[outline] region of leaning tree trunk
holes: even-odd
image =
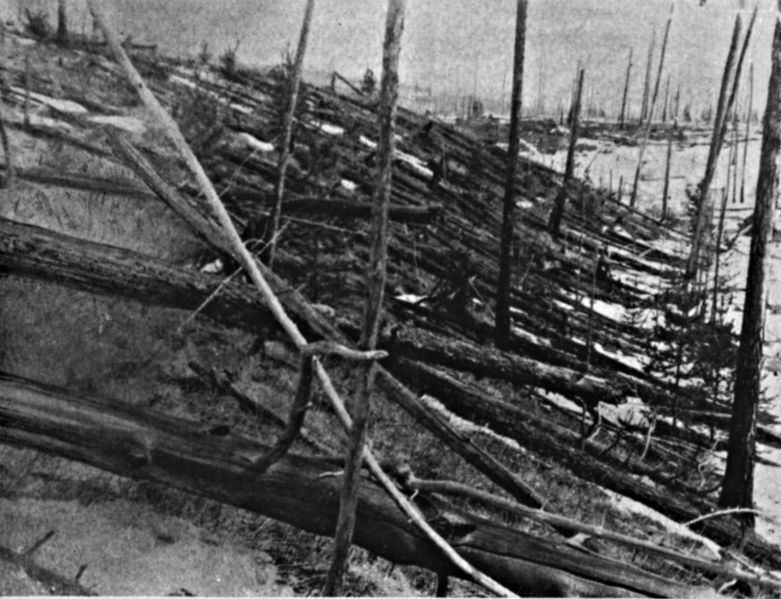
[[[514,226],[515,201],[514,190],[519,151],[519,142],[526,29],[527,5],[529,0],[518,0],[517,5],[515,46],[514,51],[514,69],[507,160],[507,167],[504,196],[501,236],[499,273],[496,306],[495,343],[497,347],[505,348],[509,345],[511,324],[510,309],[511,265],[511,248]]]
[[[781,148],[781,21],[777,18],[773,39],[771,72],[764,120],[758,184],[753,217],[752,233],[740,343],[737,360],[735,388],[726,469],[719,504],[726,507],[753,507],[753,477],[757,408],[760,396],[760,375],[762,355],[764,308],[766,285],[765,268],[772,225],[774,202],[778,187],[777,157]],[[746,515],[746,523],[753,526],[753,515]]]
[[[570,185],[574,175],[575,150],[578,138],[578,134],[581,106],[584,75],[585,70],[581,68],[578,74],[574,102],[570,112],[571,113],[570,130],[570,139],[563,182],[560,190],[556,197],[553,209],[550,216],[548,225],[549,231],[552,237],[558,238],[560,234],[560,227],[563,216],[565,204]]]
[[[701,249],[705,232],[705,218],[709,192],[726,132],[727,116],[731,111],[735,101],[741,73],[757,14],[756,6],[750,20],[732,80],[732,90],[725,104],[729,76],[734,60],[740,28],[740,15],[737,16],[731,44],[723,77],[714,125],[714,131],[704,177],[699,186],[691,251],[687,261],[686,274],[688,279],[692,280],[696,277]]]
[[[271,227],[265,240],[267,245],[267,260],[269,267],[273,267],[277,240],[280,230],[280,225],[282,202],[284,194],[286,173],[290,157],[290,148],[293,126],[301,79],[301,75],[308,37],[314,6],[314,0],[308,0],[306,7],[296,53],[292,70],[289,74],[287,104],[283,117],[281,137],[279,143],[279,156],[277,170],[277,178],[274,192],[275,196],[271,217]]]

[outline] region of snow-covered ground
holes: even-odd
[[[612,190],[618,190],[619,182],[623,180],[623,199],[627,201],[632,189],[639,152],[639,146],[619,145],[611,141],[601,140],[581,139],[581,147],[594,149],[576,153],[576,176],[590,178],[593,184],[607,189],[612,184]],[[674,214],[683,214],[688,201],[686,189],[697,185],[702,177],[709,149],[707,137],[699,135],[685,140],[674,140],[669,191],[670,209]],[[667,147],[667,141],[651,141],[645,150],[638,188],[638,202],[660,208],[660,199],[663,192]],[[746,182],[746,194],[753,196],[759,160],[760,132],[755,130],[751,134],[747,157]],[[724,144],[712,189],[724,187],[729,155],[728,139]],[[543,163],[563,172],[566,161],[566,150],[561,150],[544,158]],[[744,143],[740,141],[738,153],[738,162],[742,167]],[[746,132],[741,132],[742,140]]]
[[[766,401],[761,410],[777,419],[769,426],[781,435],[781,242],[775,241],[771,246],[765,331],[765,358],[763,379]],[[620,146],[608,141],[586,140],[593,149],[577,154],[576,171],[580,177],[588,176],[596,184],[607,188],[611,180],[615,190],[621,177],[624,183],[624,202],[628,201],[639,151],[637,147]],[[756,452],[764,461],[755,465],[755,507],[760,513],[757,519],[757,531],[772,542],[781,544],[781,450],[759,443]],[[708,151],[707,138],[673,143],[669,206],[673,213],[683,214],[688,200],[686,190],[697,185],[703,174]],[[661,206],[667,143],[655,142],[648,145],[639,184],[638,208],[649,213],[658,212]],[[746,272],[750,239],[743,235],[728,254],[722,256],[721,274],[736,290],[728,299],[727,317],[739,331],[741,323]],[[736,234],[742,221],[751,214],[755,195],[760,146],[758,132],[753,130],[747,154],[745,181],[745,204],[727,204],[725,238],[730,239]],[[729,149],[725,143],[712,189],[713,194],[719,198],[725,184]],[[566,150],[545,158],[549,166],[563,171],[566,158]],[[725,454],[717,452],[713,456],[713,463],[723,470]],[[743,143],[739,145],[738,164],[743,162]],[[776,230],[781,232],[781,224],[776,216]]]

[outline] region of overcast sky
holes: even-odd
[[[629,48],[634,48],[633,95],[639,97],[648,44],[654,30],[657,35],[657,51],[670,6],[669,0],[530,0],[526,54],[525,103],[534,103],[541,89],[551,106],[566,96],[579,59],[586,66],[587,92],[595,103],[611,107],[619,102]],[[402,81],[431,88],[434,93],[460,92],[492,97],[509,96],[516,0],[409,0],[402,54]],[[168,51],[195,53],[204,39],[217,54],[240,39],[239,58],[247,63],[266,64],[278,61],[283,48],[296,42],[305,0],[103,0],[119,29],[132,33],[134,39],[159,43]],[[744,0],[710,0],[701,8],[698,0],[674,0],[675,12],[667,63],[673,89],[681,84],[683,96],[705,105],[717,89],[735,15],[740,11],[746,20],[753,4]],[[337,70],[355,77],[368,67],[379,71],[385,0],[318,0],[306,63],[309,70]],[[756,88],[761,101],[766,87],[775,1],[759,0],[760,14],[750,55],[757,63]],[[88,27],[82,15],[84,0],[71,0],[73,28]],[[6,16],[15,15],[22,0],[0,0]],[[55,0],[24,0],[24,5],[48,6],[54,15]]]

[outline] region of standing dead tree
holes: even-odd
[[[771,57],[771,72],[763,128],[763,134],[755,205],[753,214],[751,243],[742,323],[736,370],[735,393],[732,409],[726,468],[719,503],[722,507],[740,507],[751,508],[753,504],[753,480],[757,410],[761,391],[760,384],[766,287],[765,266],[772,227],[774,204],[778,188],[778,170],[776,162],[781,148],[781,19],[777,14]],[[747,525],[754,526],[754,515],[749,513],[742,516]]]
[[[494,336],[495,345],[500,348],[508,348],[510,341],[511,324],[510,307],[511,265],[511,249],[514,230],[515,198],[515,180],[518,167],[520,124],[522,105],[522,97],[526,28],[528,0],[517,0],[516,26],[514,52],[514,66],[507,159],[507,167],[504,194],[500,249],[499,271],[497,289],[495,329]]]
[[[661,220],[663,221],[667,218],[668,212],[669,189],[671,174],[671,162],[673,142],[673,137],[674,133],[677,129],[677,120],[673,124],[673,129],[668,132],[667,148],[666,155],[665,166],[664,183],[662,197]]]
[[[750,40],[757,14],[756,7],[750,20],[732,81],[732,88],[728,99],[726,95],[734,63],[741,26],[740,14],[736,18],[735,25],[722,80],[715,118],[713,133],[705,174],[699,186],[695,209],[694,226],[691,248],[686,267],[686,276],[689,281],[695,278],[699,268],[699,261],[705,230],[705,220],[708,212],[709,194],[727,127],[727,117],[730,113],[735,101],[742,67]]]
[[[654,30],[649,44],[644,82],[643,92],[640,116],[640,121],[641,123],[646,119],[648,110],[648,104],[650,93],[650,88],[652,65],[656,39],[656,30]]]
[[[267,249],[267,262],[272,268],[275,255],[277,238],[280,227],[281,212],[285,186],[285,179],[290,155],[293,124],[301,80],[301,73],[304,59],[314,6],[314,0],[307,0],[302,26],[300,33],[296,54],[291,72],[287,74],[287,82],[288,92],[286,109],[283,116],[282,128],[278,146],[279,156],[277,170],[277,178],[274,193],[274,202],[268,232],[265,240]]]
[[[627,66],[624,88],[622,97],[622,101],[619,119],[619,125],[620,129],[623,129],[625,125],[626,112],[628,95],[632,66],[633,48],[630,48]]]
[[[659,63],[652,96],[647,111],[647,117],[643,140],[640,145],[637,164],[630,199],[630,206],[634,207],[636,203],[640,176],[642,168],[644,154],[649,140],[651,128],[663,70],[666,51],[672,21],[674,4],[671,5],[670,14],[666,23]],[[649,67],[651,57],[649,55]]]
[[[570,139],[563,182],[560,190],[556,197],[553,209],[549,219],[548,226],[551,236],[558,237],[568,191],[574,174],[574,163],[575,149],[577,142],[581,107],[584,76],[585,71],[581,68],[578,74],[574,102],[571,112],[570,133]]]
[[[749,66],[748,101],[745,118],[746,124],[741,173],[740,198],[740,204],[745,203],[745,185],[747,162],[747,158],[750,134],[753,98],[754,78],[754,67],[752,62]]]
[[[361,338],[361,347],[371,351],[376,348],[383,303],[387,266],[388,222],[388,207],[391,193],[395,128],[398,94],[398,70],[406,4],[406,0],[389,0],[383,50],[383,63],[378,120],[377,166],[372,214],[373,222],[369,264],[367,268],[367,294]],[[332,562],[323,589],[324,596],[340,595],[342,588],[342,582],[355,525],[360,473],[366,439],[366,432],[371,405],[371,395],[376,372],[374,363],[369,363],[361,369],[359,388],[353,411],[353,420],[345,466]]]

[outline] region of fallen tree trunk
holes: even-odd
[[[325,199],[313,197],[286,200],[283,204],[284,213],[289,215],[302,214],[310,216],[328,216],[346,219],[369,219],[371,215],[371,204],[359,200]],[[388,209],[388,217],[393,221],[414,224],[429,224],[441,213],[443,208],[441,204],[421,207],[417,206],[391,205]],[[250,220],[262,213],[258,205],[259,200],[266,199],[257,190],[236,188],[231,188],[222,194],[223,201],[232,208],[236,206],[246,210]]]
[[[0,374],[0,429],[4,443],[33,448],[86,463],[128,477],[156,481],[269,516],[319,535],[332,535],[338,509],[340,478],[326,475],[334,470],[331,461],[290,454],[262,475],[252,469],[253,460],[269,448],[240,436],[213,437],[199,425],[111,400],[73,396],[60,389]],[[432,517],[432,523],[469,562],[520,594],[539,596],[679,596],[690,589],[633,567],[583,553],[564,544],[534,537],[434,503],[419,506]],[[359,545],[393,562],[420,566],[445,575],[460,574],[408,520],[381,488],[367,479],[361,486],[354,540]]]
[[[220,284],[219,277],[173,267],[164,262],[130,251],[76,239],[35,226],[21,224],[0,218],[0,265],[21,275],[39,278],[79,289],[192,311],[202,304]],[[448,431],[453,431],[445,440],[451,446],[459,446],[458,452],[495,482],[528,505],[538,505],[525,494],[524,488],[514,483],[512,476],[504,475],[494,459],[487,463],[485,452],[470,443],[467,448],[462,444],[469,439],[456,431],[441,417],[423,406],[414,395],[381,367],[380,378],[396,402],[438,436]],[[267,310],[256,298],[250,287],[229,281],[201,311],[204,315],[221,324],[257,331],[262,326],[275,326]],[[344,335],[323,323],[318,313],[303,317],[304,321],[327,337],[345,341]],[[709,527],[716,527],[717,539],[723,543],[726,535],[738,538],[732,527],[717,521],[707,521],[701,524],[704,535],[708,533]],[[754,558],[759,559],[773,554],[772,545],[764,548],[759,539]],[[606,485],[603,475],[609,471],[601,464],[594,482]],[[678,520],[689,520],[701,514],[688,511],[679,514]],[[615,491],[630,494],[631,488],[615,487]],[[296,306],[296,313],[302,314],[306,306]],[[496,422],[507,422],[507,414],[503,414]],[[581,477],[586,473],[575,467],[574,472]],[[639,495],[633,496],[641,501],[652,501]],[[653,493],[660,501],[665,492]],[[296,299],[291,295],[286,295],[286,300]],[[526,446],[526,436],[520,441]],[[520,423],[522,414],[515,419]],[[456,412],[456,406],[448,406]]]
[[[538,387],[582,400],[592,406],[600,402],[619,403],[631,392],[630,388],[617,382],[599,378],[564,367],[556,366],[517,356],[491,348],[473,345],[463,341],[451,339],[444,341],[431,334],[416,329],[413,333],[399,335],[382,345],[391,355],[471,372],[477,376],[495,378],[523,385]]]
[[[74,238],[39,227],[17,223],[0,218],[0,264],[10,272],[44,279],[78,289],[110,295],[117,295],[144,302],[195,311],[220,285],[221,279],[215,276],[174,267],[168,263],[127,250]],[[221,287],[218,298],[202,307],[203,314],[223,324],[257,330],[274,322],[268,311],[255,297],[250,288],[230,281]]]
[[[549,457],[567,468],[576,476],[638,501],[679,522],[687,522],[716,509],[715,504],[692,497],[685,499],[674,495],[665,487],[646,484],[640,479],[609,466],[587,452],[577,450],[560,435],[554,436],[553,425],[532,417],[522,409],[465,385],[432,367],[403,359],[391,361],[390,370],[413,388],[432,395],[456,415],[474,422],[485,423],[494,431],[516,440],[522,445],[543,456]],[[742,536],[739,527],[732,519],[706,519],[691,528],[725,546],[729,546]],[[781,549],[749,530],[746,534],[744,550],[748,556],[774,568],[781,568]]]

